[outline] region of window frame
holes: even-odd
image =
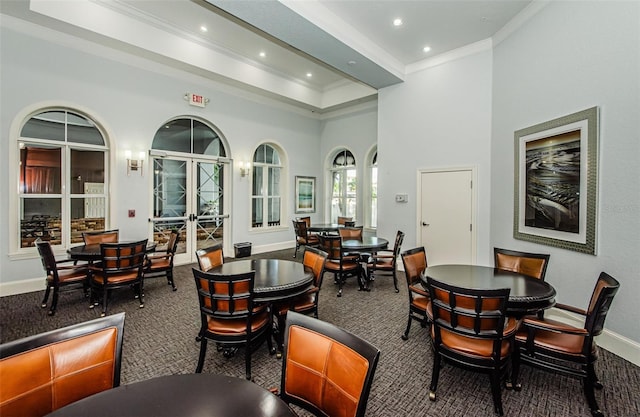
[[[332,153],[332,157],[329,159],[328,178],[327,182],[329,195],[328,202],[328,221],[333,223],[337,222],[337,216],[350,216],[357,220],[358,206],[358,195],[359,181],[357,169],[357,162],[352,151],[345,147],[338,149]],[[348,207],[349,200],[354,200],[354,208],[352,214],[347,212],[334,215],[333,202],[334,198],[341,200],[344,207]],[[353,171],[355,180],[355,189],[353,198],[349,196],[348,185],[349,171]],[[353,158],[353,164],[347,164],[340,166],[335,166],[336,160],[340,154],[344,154],[345,161],[349,155]],[[341,181],[341,188],[338,194],[334,194],[334,183],[335,177],[338,173],[342,176]]]
[[[109,228],[111,215],[109,194],[110,170],[112,154],[109,144],[109,133],[98,120],[87,111],[73,105],[55,104],[35,105],[18,114],[13,120],[10,130],[10,146],[9,153],[14,156],[10,160],[9,168],[10,183],[14,184],[16,192],[11,193],[9,203],[9,256],[10,260],[23,259],[30,259],[39,256],[35,246],[22,247],[22,234],[23,200],[28,199],[34,199],[42,197],[61,200],[61,233],[63,237],[60,243],[52,246],[56,253],[62,253],[72,246],[71,240],[71,215],[72,199],[87,198],[87,194],[72,193],[71,183],[73,176],[71,163],[72,159],[72,151],[77,150],[102,152],[104,163],[104,194],[91,194],[92,197],[104,198],[105,208],[104,218],[105,229]],[[20,186],[21,149],[24,144],[31,146],[60,149],[60,174],[61,188],[60,193],[35,194],[23,192]],[[65,140],[34,138],[21,135],[24,127],[34,117],[46,112],[65,112]],[[66,126],[70,123],[69,113],[89,120],[102,137],[103,145],[78,142],[69,139]]]
[[[286,155],[282,147],[272,142],[263,142],[258,145],[252,155],[251,166],[249,194],[250,201],[249,210],[249,228],[253,231],[269,231],[286,229],[287,225],[285,224],[286,212],[287,190],[285,178],[287,178],[287,162]],[[271,148],[278,156],[279,163],[260,162],[256,162],[259,151],[265,146]],[[269,225],[269,200],[275,198],[279,199],[279,223],[274,225]],[[273,169],[279,169],[279,180],[277,194],[269,195],[270,178],[270,174]],[[258,199],[262,199],[262,226],[256,226],[254,219],[254,201]],[[262,194],[254,194],[255,184],[255,177],[258,168],[262,171]]]
[[[378,172],[377,155],[378,153],[376,145],[368,152],[367,163],[367,167],[366,174],[367,172],[366,184],[367,186],[365,192],[366,197],[365,212],[365,227],[372,230],[377,230],[377,188]],[[374,224],[374,208],[375,206],[376,221]],[[374,178],[375,180],[375,188],[374,185]],[[375,197],[373,196],[375,191]]]

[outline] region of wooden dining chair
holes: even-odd
[[[327,253],[321,250],[310,247],[306,247],[303,256],[303,265],[313,272],[313,285],[303,294],[282,302],[274,303],[272,307],[273,314],[276,319],[278,324],[279,347],[282,351],[285,322],[288,311],[294,311],[298,313],[313,315],[312,316],[318,319],[318,307],[320,292],[322,285],[325,268]]]
[[[466,369],[489,374],[495,413],[500,416],[504,415],[502,406],[501,383],[507,373],[514,346],[518,320],[506,316],[506,306],[510,292],[510,288],[486,290],[463,288],[450,285],[437,281],[427,276],[428,286],[431,301],[432,323],[431,330],[434,354],[429,399],[435,401],[438,382],[444,358],[449,364]]]
[[[229,357],[233,355],[237,347],[244,346],[245,356],[246,379],[251,380],[251,354],[266,339],[270,353],[276,353],[272,346],[271,335],[272,324],[269,310],[267,305],[254,305],[254,293],[255,271],[239,274],[224,275],[211,272],[205,272],[193,267],[193,272],[200,308],[201,324],[200,333],[200,351],[195,373],[201,373],[203,368],[207,349],[207,342],[210,340],[217,343],[224,356]]]
[[[223,246],[221,242],[207,248],[199,249],[196,252],[196,256],[200,269],[205,272],[220,266],[224,263]]]
[[[499,269],[514,272],[544,280],[550,257],[549,254],[534,253],[524,252],[500,248],[494,247],[494,266]]]
[[[119,240],[119,232],[118,228],[113,230],[103,231],[99,231],[83,232],[82,234],[83,240],[85,245],[93,244],[106,243],[117,243]]]
[[[304,221],[299,221],[293,220],[293,225],[296,237],[296,245],[293,258],[297,257],[297,252],[300,246],[311,247],[317,247],[320,243],[318,235],[309,233],[307,223]]]
[[[179,241],[179,231],[173,230],[170,234],[166,247],[164,251],[157,251],[146,255],[146,260],[144,270],[144,278],[166,277],[168,285],[172,286],[173,292],[177,290],[173,277],[173,273],[174,259]]]
[[[333,235],[319,235],[321,249],[328,254],[325,264],[325,270],[334,273],[334,281],[338,283],[339,287],[337,296],[342,297],[343,287],[347,277],[352,276],[357,277],[360,290],[365,290],[366,286],[364,282],[363,272],[359,260],[361,254],[349,255],[345,254],[342,245],[342,237]]]
[[[512,382],[517,390],[520,386],[518,382],[520,362],[541,369],[582,379],[584,393],[593,417],[604,417],[597,403],[594,390],[603,388],[596,375],[595,364],[598,356],[595,338],[602,333],[606,317],[621,283],[607,273],[602,272],[597,279],[587,310],[563,304],[557,304],[553,307],[584,317],[584,326],[579,327],[554,320],[532,316],[526,316],[516,336],[517,347],[514,356]]]
[[[119,313],[114,315],[61,328],[10,342],[0,345],[0,374],[2,378],[2,386],[0,390],[0,415],[8,417],[13,416],[39,417],[84,398],[120,385],[122,349],[125,313]]]
[[[405,331],[401,337],[404,340],[408,340],[411,324],[413,320],[418,321],[422,327],[426,327],[429,322],[429,318],[427,314],[428,306],[430,302],[430,297],[428,291],[421,284],[420,276],[427,267],[427,261],[426,252],[424,247],[419,247],[404,251],[401,255],[405,272],[409,303],[408,321]]]
[[[143,273],[148,239],[128,243],[104,243],[100,244],[101,252],[101,262],[89,266],[90,275],[89,279],[91,292],[90,301],[90,308],[94,308],[98,303],[97,297],[98,293],[102,295],[102,316],[106,315],[110,291],[123,288],[134,288],[135,299],[138,299],[140,308],[144,308]]]
[[[347,221],[348,222],[353,221],[353,219],[352,217],[338,216],[337,219],[337,223],[340,225],[345,226]]]
[[[46,273],[46,290],[41,305],[42,308],[46,308],[51,289],[53,289],[53,296],[48,315],[53,316],[56,312],[59,294],[63,290],[73,290],[82,288],[86,296],[88,289],[88,275],[89,273],[88,264],[84,263],[79,264],[75,261],[70,259],[60,260],[56,260],[50,242],[36,239],[35,243],[41,259],[43,267]]]
[[[392,275],[396,294],[399,290],[397,280],[397,260],[400,255],[401,246],[405,235],[402,231],[398,231],[396,235],[393,251],[379,251],[372,254],[367,263],[367,280],[370,282],[374,280],[376,272],[384,272]]]
[[[285,340],[279,396],[287,403],[299,406],[318,416],[364,417],[374,376],[381,351],[367,341],[332,324],[294,312],[289,312],[286,319]]]

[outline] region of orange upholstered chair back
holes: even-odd
[[[117,243],[119,239],[119,230],[114,230],[93,232],[85,232],[82,234],[85,245],[86,244],[113,243]]]
[[[196,255],[199,264],[199,268],[203,271],[208,271],[222,265],[224,262],[224,258],[223,254],[222,243],[218,243],[208,248],[196,250]]]
[[[549,261],[550,255],[546,254],[531,253],[515,251],[498,248],[494,248],[494,256],[495,268],[518,273],[534,277],[539,279],[544,280]]]
[[[283,358],[283,368],[280,395],[286,402],[296,404],[318,415],[325,415],[335,417],[347,417],[364,416],[369,393],[380,351],[369,343],[331,324],[289,310],[287,317],[285,340],[285,352]]]
[[[43,416],[61,407],[96,393],[119,386],[124,320],[124,312],[114,315],[37,335],[0,345],[0,378],[2,385],[0,392],[0,415],[4,417],[19,416]]]

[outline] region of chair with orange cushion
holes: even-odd
[[[362,268],[359,261],[360,254],[352,255],[345,254],[342,245],[342,237],[335,235],[320,235],[320,246],[322,250],[328,254],[325,266],[325,270],[334,274],[334,280],[339,286],[337,297],[341,297],[345,281],[348,276],[355,276],[357,277],[360,290],[366,290]]]
[[[534,277],[539,279],[544,280],[550,257],[550,254],[531,253],[498,248],[494,248],[494,266],[499,269],[518,273]]]
[[[179,233],[174,230],[171,233],[165,250],[147,254],[144,272],[144,279],[165,276],[168,284],[172,286],[173,291],[177,291],[173,277],[173,267],[175,254],[179,240]]]
[[[293,220],[294,231],[296,236],[296,245],[294,253],[294,259],[297,255],[297,252],[300,246],[304,245],[306,247],[317,247],[320,243],[318,235],[309,233],[308,228],[306,221],[299,221]]]
[[[227,358],[232,355],[237,347],[244,346],[245,357],[246,379],[251,380],[251,354],[262,342],[267,341],[270,353],[275,353],[272,347],[271,336],[272,321],[270,312],[267,305],[253,305],[255,271],[239,274],[226,275],[202,271],[193,267],[193,272],[200,307],[201,327],[199,332],[200,338],[200,350],[196,373],[202,373],[207,347],[207,342],[210,340],[218,344],[219,348]]]
[[[220,266],[224,263],[224,258],[222,246],[222,243],[219,243],[207,248],[197,250],[196,255],[200,269],[205,272]]]
[[[337,223],[340,225],[345,226],[346,224],[346,222],[353,222],[353,218],[351,217],[338,216],[337,219]],[[355,225],[355,222],[354,223]]]
[[[595,363],[597,359],[597,347],[595,338],[602,333],[607,314],[620,285],[618,281],[606,273],[602,271],[595,285],[590,301],[586,310],[563,304],[557,304],[553,307],[585,317],[584,327],[577,327],[559,321],[533,316],[526,316],[516,336],[517,349],[514,355],[513,372],[513,384],[519,389],[518,379],[520,362],[542,369],[581,378],[583,383],[583,389],[591,412],[594,417],[602,417],[603,413],[599,408],[595,396],[594,388],[599,389],[603,388],[595,373]]]
[[[368,342],[332,324],[294,312],[289,312],[286,319],[285,344],[279,395],[285,402],[299,406],[318,416],[364,417],[371,387],[381,351]]]
[[[46,415],[73,402],[120,385],[120,376],[125,313],[119,313],[114,315],[61,328],[10,342],[0,345],[0,375],[1,379],[0,398],[0,416],[25,416],[38,417]]]
[[[427,267],[427,261],[425,247],[418,247],[406,251],[401,254],[405,272],[409,301],[409,310],[407,326],[402,337],[403,340],[408,340],[412,320],[418,321],[422,327],[426,327],[429,321],[427,314],[427,309],[430,299],[428,291],[422,287],[420,277],[422,273]]]
[[[106,316],[110,290],[132,287],[140,308],[144,308],[143,277],[143,271],[145,262],[147,238],[139,241],[128,243],[100,243],[101,253],[101,260],[99,264],[89,266],[90,275],[89,279],[91,292],[90,303],[90,309],[98,305],[97,293],[102,294],[102,316]]]
[[[119,229],[113,229],[115,230],[101,231],[83,232],[82,235],[85,245],[91,244],[108,243],[117,243],[119,240]]]
[[[471,289],[452,286],[427,277],[431,301],[430,305],[432,320],[431,330],[434,352],[432,375],[429,396],[430,401],[435,401],[439,376],[444,359],[450,364],[461,368],[489,374],[495,414],[503,416],[501,389],[501,384],[508,371],[515,342],[515,335],[518,324],[518,320],[506,316],[506,306],[510,292],[510,288],[486,290]]]
[[[367,277],[368,281],[373,281],[375,272],[385,272],[392,275],[396,294],[399,290],[397,280],[397,259],[400,254],[401,246],[405,235],[402,231],[398,231],[396,235],[393,251],[380,251],[372,255],[367,262]]]
[[[325,268],[325,264],[327,257],[327,253],[315,248],[306,247],[303,257],[303,265],[312,271],[314,278],[312,287],[303,294],[292,299],[274,304],[272,308],[274,316],[277,320],[279,333],[279,347],[282,348],[282,338],[284,330],[286,316],[289,311],[293,311],[304,314],[311,314],[313,317],[318,318],[318,304]]]
[[[35,243],[41,258],[42,264],[46,272],[46,288],[44,297],[42,301],[42,308],[46,308],[51,288],[53,288],[53,296],[48,315],[53,316],[56,312],[59,295],[62,289],[68,290],[83,288],[86,295],[88,288],[88,278],[89,270],[87,264],[78,264],[73,260],[56,260],[50,244],[50,242],[37,239]]]

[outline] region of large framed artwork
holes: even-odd
[[[295,213],[311,213],[315,212],[316,177],[296,176],[295,179]]]
[[[514,238],[596,255],[598,162],[598,150],[599,136],[598,129],[599,111],[596,106],[582,111],[520,130],[515,132],[515,167]]]

